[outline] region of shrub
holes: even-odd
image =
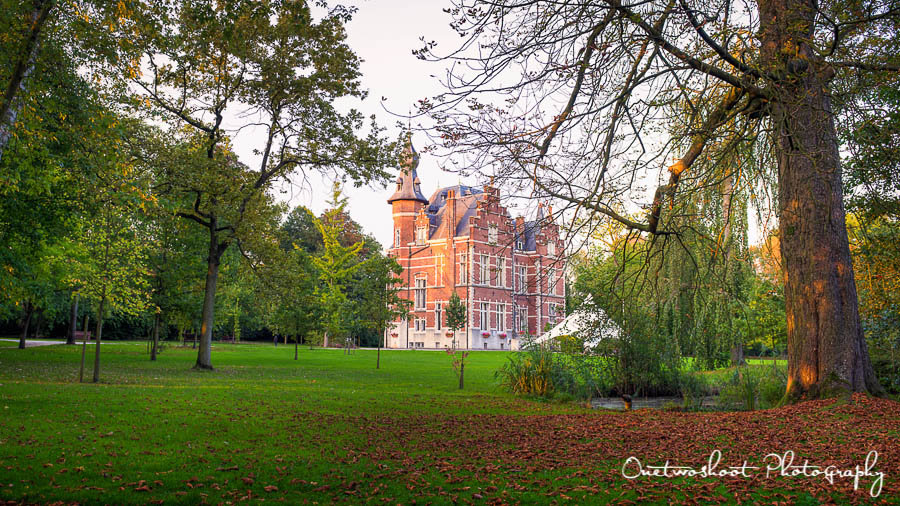
[[[596,395],[606,395],[609,391],[609,382],[600,357],[592,357],[579,354],[569,354],[554,352],[549,347],[526,345],[523,351],[511,355],[508,360],[495,374],[502,387],[512,393],[520,395],[532,395],[546,398],[586,400]]]
[[[876,377],[887,392],[895,395],[900,394],[900,364],[896,361],[892,360],[888,357],[872,357],[872,365]]]
[[[781,369],[766,367],[757,367],[743,366],[736,368],[729,382],[721,387],[718,401],[720,406],[726,408],[748,410],[765,409],[778,405],[783,397],[786,389],[786,376]]]

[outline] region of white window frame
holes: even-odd
[[[415,277],[414,301],[416,310],[422,310],[426,309],[427,301],[427,278],[423,276]],[[421,299],[421,305],[419,304]]]
[[[427,237],[427,228],[424,226],[416,227],[416,239],[415,237],[416,244],[421,245],[426,243]]]
[[[479,283],[482,285],[488,285],[490,281],[490,268],[491,266],[490,255],[486,254],[480,254],[480,276]]]
[[[487,302],[481,302],[480,305],[479,317],[480,319],[480,328],[483,332],[489,330],[490,317],[489,316],[490,304]]]
[[[496,310],[497,318],[497,330],[502,332],[506,330],[505,326],[506,308],[506,303],[497,303],[497,312]]]
[[[415,332],[425,332],[427,325],[427,320],[424,318],[420,318],[418,317],[414,319],[414,326]]]
[[[442,330],[443,306],[442,302],[435,302],[435,307],[434,311],[435,317],[435,330]]]
[[[527,307],[518,307],[518,316],[517,320],[518,332],[523,333],[527,333],[528,329],[528,314]]]
[[[467,257],[465,253],[459,255],[459,284],[464,286],[467,282],[467,263],[466,261]]]
[[[506,257],[498,257],[499,282],[499,286],[503,287],[507,287],[506,262]]]
[[[518,289],[520,293],[525,293],[527,290],[527,266],[518,266],[518,270],[517,274],[518,280]]]
[[[556,254],[556,245],[554,241],[549,241],[547,245],[547,251],[548,255],[553,256],[557,255]]]
[[[495,224],[490,224],[488,227],[488,244],[497,244],[499,236],[499,227]]]

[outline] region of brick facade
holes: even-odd
[[[388,252],[404,269],[401,296],[413,301],[413,310],[408,320],[398,322],[386,331],[385,342],[388,348],[449,348],[455,337],[457,347],[473,349],[517,349],[523,334],[538,335],[549,325],[564,319],[565,292],[563,248],[557,226],[545,218],[544,207],[539,207],[537,218],[527,221],[521,217],[513,219],[501,204],[498,190],[490,185],[479,188],[458,185],[439,189],[427,200],[421,192],[417,173],[418,155],[408,142],[401,164],[401,174],[397,179],[395,192],[387,202],[391,204],[394,226],[394,239]],[[451,337],[447,337],[446,306],[454,290],[467,306],[467,326]]]

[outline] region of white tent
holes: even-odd
[[[535,339],[534,343],[539,344],[552,341],[556,337],[569,335],[583,340],[586,349],[591,348],[604,339],[621,337],[622,329],[601,309],[594,304],[589,296],[582,305],[554,327]]]

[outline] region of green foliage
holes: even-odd
[[[467,318],[467,310],[466,306],[462,301],[458,294],[454,292],[449,298],[446,310],[446,325],[454,334],[460,329],[465,327]],[[456,342],[455,337],[454,335],[453,344],[455,348]]]
[[[502,387],[513,394],[547,398],[587,400],[608,390],[608,379],[601,373],[605,370],[589,359],[579,356],[553,352],[548,347],[530,346],[527,350],[510,355],[507,362],[494,373]]]
[[[395,259],[377,254],[364,261],[359,271],[359,278],[354,282],[356,296],[354,311],[362,325],[376,330],[379,341],[379,346],[384,333],[390,323],[399,319],[407,319],[411,306],[411,301],[399,295],[401,287],[405,282],[399,276],[404,271]]]
[[[727,383],[719,386],[718,402],[720,407],[734,409],[741,409],[751,411],[758,409],[767,409],[777,406],[783,398],[786,390],[786,375],[783,369],[777,367],[761,366],[753,367],[743,366],[734,368],[733,374]]]
[[[340,239],[341,232],[346,224],[342,217],[344,208],[346,204],[341,195],[340,187],[335,183],[332,200],[337,206],[327,211],[321,219],[315,218],[315,224],[323,240],[323,249],[321,255],[311,258],[317,269],[322,286],[319,295],[319,303],[325,312],[324,328],[330,337],[340,337],[346,332],[350,324],[351,310],[347,296],[347,284],[352,274],[362,266],[357,260],[363,244],[361,241],[348,246],[342,245]]]

